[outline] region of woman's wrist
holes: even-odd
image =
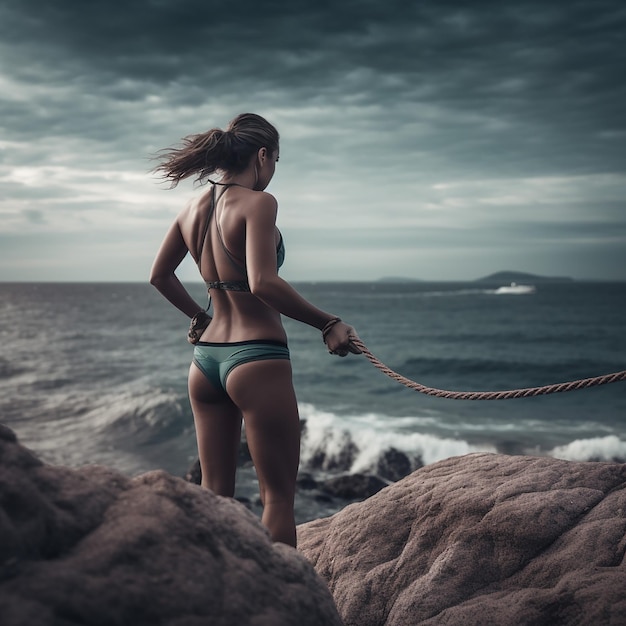
[[[191,319],[194,320],[209,320],[213,319],[209,315],[205,309],[200,309],[193,315]]]
[[[326,339],[328,335],[336,324],[342,321],[340,317],[333,317],[328,320],[322,329],[321,328],[323,342],[326,343]]]
[[[212,319],[205,310],[201,309],[192,317],[189,328],[187,338],[190,343],[195,344],[199,341],[201,336],[212,320]]]

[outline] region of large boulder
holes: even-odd
[[[557,625],[564,624],[613,625],[626,624],[626,465],[614,463],[574,463],[555,459],[487,454],[477,454],[445,460],[420,469],[363,502],[349,506],[333,516],[298,526],[299,547],[327,582],[346,626],[469,625]]]
[[[133,625],[203,626],[250,625],[256,626],[341,624],[327,586],[300,552],[281,544],[274,544],[257,518],[242,505],[158,470],[132,479],[104,467],[88,466],[77,470],[46,465],[18,444],[12,431],[0,425],[0,623],[5,626]]]

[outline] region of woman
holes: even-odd
[[[279,155],[279,134],[264,118],[254,114],[241,114],[231,121],[226,131],[215,129],[185,138],[181,148],[164,151],[161,164],[155,169],[174,185],[192,175],[198,182],[211,182],[209,190],[182,210],[167,233],[154,262],[149,281],[177,308],[193,319],[190,335],[196,344],[188,384],[196,430],[203,486],[221,495],[233,497],[238,450],[243,417],[249,447],[258,477],[263,511],[262,520],[274,540],[296,546],[294,502],[300,447],[300,426],[286,335],[280,319],[282,314],[322,330],[329,352],[342,356],[359,351],[348,338],[356,331],[336,317],[313,306],[277,275],[284,256],[284,244],[276,225],[277,201],[264,191],[274,174]],[[189,251],[195,260],[212,298],[214,315],[211,320],[178,280],[174,272]],[[216,173],[222,176],[218,183],[208,179]]]

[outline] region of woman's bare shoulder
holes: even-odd
[[[262,191],[254,193],[254,200],[253,198],[255,212],[267,213],[276,216],[278,208],[278,203],[276,198],[272,194]]]
[[[187,201],[179,212],[177,218],[179,222],[195,222],[205,214],[207,209],[208,203],[204,193],[203,195],[192,198]]]

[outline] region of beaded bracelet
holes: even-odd
[[[326,343],[326,339],[334,325],[342,321],[340,317],[334,317],[329,320],[321,330],[323,342]]]

